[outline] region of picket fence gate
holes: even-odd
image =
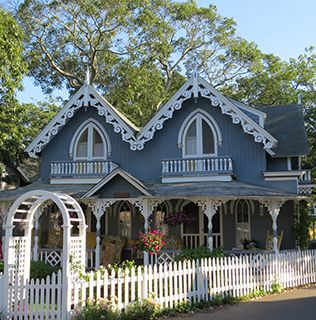
[[[76,313],[76,306],[82,304],[91,299],[105,299],[114,304],[121,310],[137,299],[153,298],[163,307],[171,308],[181,302],[197,303],[203,301],[209,301],[218,296],[226,296],[241,297],[260,290],[270,291],[275,283],[286,289],[308,284],[316,283],[316,250],[307,250],[305,251],[296,251],[277,254],[257,254],[203,259],[195,261],[174,262],[169,264],[149,266],[141,266],[127,270],[121,270],[108,272],[106,269],[88,273],[83,279],[78,278],[70,282],[71,287],[70,294],[71,307],[68,311],[70,315]],[[61,319],[61,295],[66,293],[61,292],[62,284],[62,276],[60,272],[42,281],[32,281],[27,284],[10,288],[9,297],[0,291],[0,297],[3,306],[8,306],[8,319]],[[0,277],[0,287],[2,282]]]

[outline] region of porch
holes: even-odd
[[[294,220],[294,202],[277,199],[258,199],[232,198],[221,199],[208,197],[198,198],[172,198],[167,199],[158,198],[154,199],[123,198],[113,199],[89,199],[80,202],[86,217],[87,229],[86,267],[91,270],[103,265],[116,263],[126,260],[136,260],[140,263],[148,264],[170,262],[183,247],[193,249],[199,246],[206,246],[211,249],[219,247],[234,254],[243,249],[242,239],[255,240],[257,253],[263,253],[265,249],[270,252],[274,250],[295,248],[295,240],[291,230]],[[58,266],[62,260],[62,253],[61,246],[62,232],[58,225],[58,213],[53,206],[48,206],[41,208],[42,212],[37,215],[34,230],[33,260],[44,260],[51,265]],[[139,231],[149,229],[159,229],[163,231],[167,245],[158,255],[151,256],[136,249]],[[166,223],[166,217],[177,214],[182,211],[189,218],[188,223],[177,223],[173,225]],[[281,242],[279,234],[284,234]],[[270,235],[268,243],[267,231]],[[46,224],[49,218],[50,223]]]

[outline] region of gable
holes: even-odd
[[[123,170],[119,168],[117,168],[105,177],[98,183],[87,192],[83,196],[84,198],[94,196],[104,197],[111,198],[126,198],[142,196],[150,196],[150,194],[145,186],[137,179]]]
[[[97,109],[99,115],[104,117],[107,123],[112,124],[114,132],[121,134],[123,142],[133,140],[136,132],[140,130],[130,122],[126,117],[107,102],[103,97],[98,94],[94,88],[87,83],[85,83],[74,95],[49,123],[32,142],[25,150],[29,155],[31,157],[36,157],[42,150],[66,124],[80,108],[88,108],[93,107]]]
[[[124,115],[119,112],[102,97],[96,91],[93,87],[86,83],[76,93],[64,107],[42,131],[26,149],[31,157],[36,157],[49,142],[59,131],[75,113],[79,108],[86,107],[93,107],[97,109],[100,116],[104,116],[107,123],[112,124],[114,132],[121,134],[122,140],[130,144],[130,150],[135,151],[144,149],[145,143],[153,139],[156,131],[160,130],[164,127],[164,123],[173,117],[173,113],[181,109],[184,102],[192,97],[196,98],[201,97],[208,99],[211,103],[212,107],[219,107],[222,113],[230,117],[233,124],[241,125],[244,133],[252,135],[255,142],[263,144],[264,149],[273,156],[274,152],[272,150],[277,144],[277,140],[260,125],[233,103],[208,84],[205,80],[194,73],[194,76],[190,78],[170,100],[157,113],[140,132]]]

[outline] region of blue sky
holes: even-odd
[[[263,52],[276,54],[287,61],[290,57],[295,57],[304,52],[304,48],[311,46],[316,46],[316,0],[197,0],[197,4],[201,6],[207,6],[212,3],[216,5],[220,14],[227,17],[232,17],[237,23],[237,34],[249,41],[255,42]],[[24,91],[18,93],[19,100],[25,102],[45,100],[45,98],[39,87],[34,87],[32,79],[26,78],[24,81]],[[53,95],[57,96],[61,95],[64,99],[68,96],[66,91],[58,91]]]

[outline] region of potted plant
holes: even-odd
[[[178,224],[184,223],[185,224],[190,223],[190,218],[186,213],[182,211],[178,211],[178,212],[171,213],[165,216],[164,220],[166,224],[167,224],[170,226],[175,226]]]
[[[251,240],[246,238],[242,239],[241,238],[240,242],[243,246],[243,249],[247,250],[251,250],[257,248],[258,246],[257,242],[255,240]]]
[[[163,234],[161,231],[155,230],[148,230],[145,232],[140,232],[139,235],[138,249],[147,252],[151,255],[159,253],[165,244],[165,242],[163,239]]]

